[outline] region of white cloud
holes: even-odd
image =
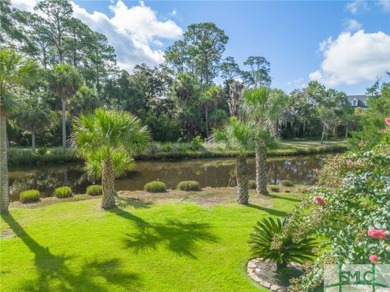
[[[330,87],[338,86],[343,84],[347,85],[351,85],[370,80],[374,80],[378,77],[383,75],[390,70],[390,36],[382,32],[372,33],[365,33],[363,29],[353,34],[349,32],[341,33],[336,40],[329,39],[320,44],[320,49],[323,53],[324,59],[321,65],[321,69],[309,74],[310,80],[316,80]]]
[[[359,10],[368,10],[368,5],[366,1],[367,0],[356,0],[349,2],[346,7],[352,14],[356,14]]]
[[[344,23],[344,27],[345,31],[352,32],[354,32],[360,30],[362,28],[362,24],[357,21],[353,19],[347,19]]]
[[[377,3],[385,12],[390,12],[390,0],[378,0]]]
[[[170,14],[172,15],[170,16],[176,16],[177,15],[177,11],[174,9],[173,9]]]
[[[167,40],[174,40],[178,38],[182,35],[183,31],[181,27],[171,20],[163,20],[159,19],[157,13],[147,6],[141,0],[137,6],[128,7],[122,0],[108,2],[109,8],[113,15],[110,17],[101,12],[95,11],[91,13],[76,3],[71,2],[74,12],[74,17],[78,18],[88,25],[93,30],[102,33],[107,37],[108,41],[115,49],[117,56],[118,65],[123,68],[130,71],[138,64],[143,63],[150,65],[156,65],[164,61],[162,48]],[[12,0],[12,4],[19,9],[31,11],[38,0]]]
[[[291,87],[295,88],[300,89],[304,88],[307,84],[308,82],[304,79],[306,78],[301,77],[299,78],[298,78],[292,81],[288,81],[287,84],[290,88]]]
[[[35,0],[11,0],[11,5],[21,10],[30,11],[28,12],[32,12],[34,11],[34,7],[37,3],[39,1]]]
[[[181,28],[171,20],[162,21],[157,18],[156,12],[142,2],[137,6],[129,7],[120,0],[108,8],[113,12],[113,16],[109,17],[103,13],[95,11],[92,14],[73,2],[74,15],[90,26],[94,30],[104,34],[108,39],[109,43],[114,46],[117,56],[119,66],[130,71],[131,71],[136,64],[145,63],[149,65],[156,65],[164,61],[162,49],[153,49],[154,46],[160,48],[164,46],[164,40],[174,40],[181,36],[183,32]]]

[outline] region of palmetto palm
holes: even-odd
[[[253,141],[253,125],[241,121],[236,117],[231,117],[223,130],[214,130],[213,136],[216,142],[220,142],[228,149],[237,151],[238,153],[236,160],[235,171],[237,182],[237,202],[240,204],[248,204],[249,198],[248,185],[249,177],[246,157],[247,151],[252,150],[254,146]]]
[[[63,148],[66,149],[66,103],[67,99],[75,95],[82,85],[82,79],[78,73],[76,68],[70,64],[66,63],[61,63],[53,66],[49,76],[49,90],[56,96],[60,97],[62,106],[62,136]]]
[[[255,144],[256,162],[256,190],[258,194],[268,194],[267,187],[267,167],[266,163],[267,155],[267,147],[272,147],[276,145],[274,137],[277,135],[276,122],[280,116],[285,106],[287,100],[283,92],[279,90],[272,90],[266,87],[261,87],[250,90],[244,91],[244,98],[243,111],[246,119],[253,122],[255,131],[253,136]]]
[[[102,177],[102,188],[103,196],[101,205],[103,209],[109,209],[115,206],[115,194],[114,181],[115,177],[122,174],[129,169],[134,154],[143,150],[152,139],[147,127],[141,125],[140,120],[128,113],[121,111],[107,111],[103,109],[98,109],[92,114],[82,115],[76,119],[73,127],[74,143],[75,150],[77,154],[85,159],[88,172],[95,174]]]
[[[31,60],[25,60],[22,55],[17,54],[14,50],[8,49],[2,49],[0,52],[0,213],[4,213],[8,212],[9,197],[8,196],[8,174],[7,151],[8,145],[6,123],[7,115],[8,115],[18,110],[18,104],[15,97],[17,90],[24,85],[27,85],[32,79],[37,70],[37,64]]]
[[[23,106],[22,110],[18,116],[18,119],[21,125],[27,129],[31,132],[32,140],[32,149],[35,150],[36,146],[36,133],[42,131],[50,122],[50,112],[47,106],[38,99],[40,97],[34,96],[24,101],[25,101],[25,106]]]
[[[286,267],[288,263],[293,261],[300,263],[313,259],[314,254],[313,250],[316,246],[316,240],[312,237],[303,238],[297,241],[293,240],[292,236],[283,236],[283,239],[277,244],[274,243],[274,239],[283,232],[283,227],[287,221],[279,218],[275,219],[270,217],[258,221],[253,231],[250,235],[249,243],[252,255],[252,256],[270,260],[277,263],[277,270]]]

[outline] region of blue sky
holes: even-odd
[[[296,88],[302,88],[311,80],[317,80],[329,87],[344,91],[348,94],[362,94],[368,86],[372,85],[376,78],[384,76],[386,71],[390,71],[390,0],[370,1],[359,0],[355,1],[162,1],[131,1],[75,0],[73,4],[75,16],[81,19],[94,29],[107,35],[110,42],[116,49],[120,66],[130,71],[135,64],[143,62],[153,65],[163,61],[163,50],[180,37],[190,23],[213,22],[230,37],[224,56],[233,56],[240,65],[248,56],[255,55],[264,56],[271,64],[272,86],[285,90],[287,93]],[[11,0],[15,6],[30,9],[36,0]]]

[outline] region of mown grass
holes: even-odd
[[[255,222],[265,216],[284,216],[299,200],[296,195],[274,194],[265,199],[256,200],[252,194],[252,203],[248,206],[242,206],[232,203],[220,203],[212,205],[201,205],[193,202],[181,201],[176,198],[163,201],[157,200],[141,203],[128,197],[119,207],[109,211],[99,210],[100,199],[93,199],[77,201],[68,201],[47,205],[39,203],[36,208],[28,208],[12,207],[10,215],[1,215],[1,291],[179,291],[266,291],[258,287],[247,277],[245,269],[246,263],[250,257],[247,240]],[[200,191],[196,196],[203,196]]]

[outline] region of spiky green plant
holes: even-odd
[[[288,235],[281,237],[277,244],[274,241],[275,237],[283,232],[283,227],[287,221],[280,218],[275,219],[270,217],[258,221],[253,231],[250,235],[249,243],[252,256],[270,260],[276,262],[278,271],[286,267],[288,263],[293,262],[303,263],[306,261],[310,261],[314,255],[313,249],[316,247],[316,240],[312,237],[303,238],[298,241],[294,241],[292,237]]]

